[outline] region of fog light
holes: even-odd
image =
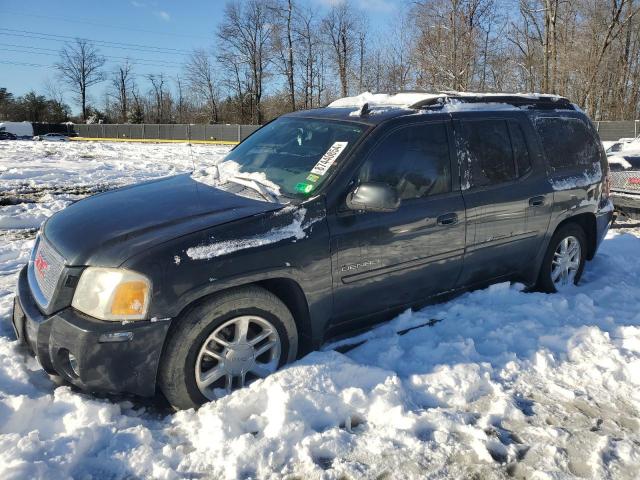
[[[69,352],[68,355],[69,365],[72,371],[75,375],[79,377],[78,368],[78,364],[77,360],[75,356]]]

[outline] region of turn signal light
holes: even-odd
[[[113,301],[111,307],[111,314],[116,315],[133,315],[140,314],[145,308],[145,304],[148,297],[148,285],[141,281],[131,281],[120,284],[117,288],[114,294]]]

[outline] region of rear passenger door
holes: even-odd
[[[466,248],[463,269],[458,286],[466,286],[523,272],[530,267],[544,236],[548,225],[553,196],[537,154],[538,150],[533,141],[531,124],[525,119],[507,115],[495,118],[485,118],[471,116],[454,121],[462,190],[467,215]]]

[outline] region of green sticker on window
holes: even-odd
[[[298,192],[306,194],[310,193],[313,189],[314,185],[302,182],[297,184],[296,184],[295,188]]]
[[[320,177],[320,176],[314,174],[310,174],[305,178],[309,181],[314,183],[318,181]]]

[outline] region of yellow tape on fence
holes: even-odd
[[[82,137],[69,137],[69,140],[78,141],[100,141],[121,142],[144,143],[182,143],[201,144],[224,145],[235,145],[240,142],[235,141],[213,140],[184,140],[162,139],[143,139],[121,138],[104,138]]]

